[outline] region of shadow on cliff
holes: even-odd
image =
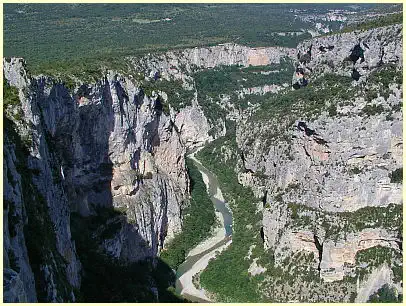
[[[123,126],[124,120],[134,120],[125,109],[125,103],[131,103],[123,88],[117,82],[115,86],[119,102],[120,117],[118,121],[113,106],[113,102],[109,84],[104,80],[99,97],[86,86],[82,85],[72,99],[68,90],[61,84],[54,84],[48,96],[44,93],[45,83],[39,83],[37,89],[41,120],[50,157],[56,178],[53,183],[63,188],[71,206],[71,231],[78,256],[82,264],[82,277],[81,288],[75,294],[79,302],[181,302],[186,301],[175,293],[175,274],[170,267],[157,257],[146,257],[142,261],[130,262],[107,255],[102,244],[118,235],[123,228],[131,228],[131,241],[137,241],[141,253],[152,254],[148,242],[144,240],[138,232],[137,225],[129,223],[125,214],[114,209],[112,192],[113,164],[110,158],[109,139],[116,123]],[[155,106],[156,116],[147,128],[150,143],[146,144],[148,151],[152,151],[153,146],[159,145],[158,127],[162,108],[159,100]],[[135,141],[135,136],[130,129],[125,137],[126,142]],[[137,103],[137,112],[144,97],[134,97],[133,103]],[[100,102],[78,105],[85,99],[91,101],[97,100]]]
[[[176,277],[170,267],[157,257],[149,258],[133,263],[126,263],[121,260],[106,255],[101,249],[103,241],[114,237],[127,222],[123,213],[103,207],[95,216],[83,217],[76,213],[72,213],[71,220],[72,236],[76,243],[77,251],[83,267],[83,277],[78,302],[186,302],[181,296],[176,295],[174,286]],[[105,226],[112,219],[117,220]],[[135,232],[144,243],[145,248],[146,242]]]

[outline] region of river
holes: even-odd
[[[210,237],[191,250],[183,263],[178,268],[176,275],[176,292],[180,294],[184,297],[193,302],[211,302],[205,293],[204,289],[199,289],[195,287],[192,280],[193,276],[205,269],[210,259],[216,256],[216,252],[219,252],[226,248],[232,241],[232,214],[222,195],[216,176],[205,167],[196,159],[195,154],[197,150],[187,156],[194,161],[195,165],[201,173],[207,188],[208,193],[213,203],[216,210],[216,216],[221,220],[221,226],[216,229],[214,235]]]

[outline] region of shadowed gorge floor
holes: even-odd
[[[78,302],[150,302],[154,301],[165,302],[185,302],[185,300],[171,291],[170,287],[175,285],[175,275],[170,267],[165,264],[160,258],[151,258],[135,263],[126,263],[119,260],[115,260],[104,254],[102,254],[98,251],[99,245],[97,234],[97,230],[111,218],[121,219],[119,222],[125,222],[125,216],[110,209],[105,209],[98,212],[98,215],[85,218],[73,213],[71,217],[72,236],[75,240],[80,260],[83,266],[83,277]],[[98,239],[106,239],[120,229],[111,224],[100,234],[103,236]],[[123,226],[118,223],[118,227]]]

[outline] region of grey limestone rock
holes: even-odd
[[[181,230],[182,210],[187,204],[189,183],[184,158],[186,149],[172,120],[162,112],[162,106],[157,96],[146,97],[135,84],[121,76],[110,73],[102,80],[95,84],[82,84],[73,95],[61,84],[47,77],[30,78],[24,71],[24,60],[13,58],[10,62],[4,61],[4,73],[9,84],[19,90],[25,122],[17,132],[21,134],[27,129],[32,138],[26,163],[28,168],[35,173],[30,181],[46,204],[45,218],[49,218],[54,230],[56,250],[51,252],[49,260],[40,263],[39,273],[47,285],[43,298],[48,301],[63,301],[74,300],[73,292],[64,294],[59,291],[61,272],[72,288],[79,288],[81,266],[71,237],[70,214],[76,212],[84,216],[95,215],[101,207],[127,211],[128,220],[122,220],[122,229],[112,238],[103,242],[104,250],[112,256],[130,262],[156,256],[168,240]],[[23,226],[24,206],[28,205],[17,192],[21,192],[21,185],[13,188],[10,176],[7,180],[5,197],[15,204],[14,215],[7,218],[21,219],[15,228],[17,238],[10,238],[9,249],[13,251],[20,267],[20,277],[30,302],[36,299],[32,273],[25,248]],[[10,143],[9,163],[5,164],[17,184],[21,184],[20,174],[13,170],[12,157],[15,153]],[[59,263],[59,255],[67,265]]]
[[[339,103],[335,116],[324,110],[312,117],[299,115],[287,125],[287,129],[280,128],[281,123],[291,119],[279,118],[254,121],[246,113],[237,126],[237,143],[244,155],[244,163],[238,176],[241,184],[251,187],[257,197],[266,196],[263,213],[264,247],[275,251],[275,264],[280,264],[294,253],[303,251],[314,254],[314,268],[320,267],[320,275],[325,282],[340,280],[352,273],[346,266],[354,265],[357,252],[377,246],[384,246],[399,253],[399,229],[392,229],[390,223],[379,223],[391,208],[402,206],[402,184],[391,179],[392,172],[402,170],[402,112],[400,107],[402,103],[401,86],[391,79],[388,96],[381,95],[368,101],[366,97],[359,97],[351,103]],[[360,72],[361,77],[353,82],[352,86],[376,86],[368,83],[368,77],[382,67],[389,66],[402,68],[402,25],[395,25],[387,27],[315,38],[301,43],[297,49],[298,67],[302,67],[309,77],[310,83],[328,73],[350,77],[353,68]],[[367,213],[372,208],[388,210],[362,229],[355,230],[343,229],[333,238],[333,228],[343,222],[325,216],[349,216],[363,209]],[[352,62],[351,55],[359,42],[364,54]],[[366,105],[379,106],[380,111],[365,114]],[[326,230],[324,222],[331,222],[332,227]],[[318,244],[322,245],[320,261]]]

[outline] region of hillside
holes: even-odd
[[[362,24],[345,29],[336,18],[359,14],[375,14],[374,7],[275,6],[267,12],[261,4],[244,7],[220,5],[209,19],[211,5],[166,5],[158,9],[152,5],[118,7],[109,12],[93,10],[91,5],[70,5],[65,19],[56,17],[62,6],[9,5],[6,19],[5,57],[3,61],[3,107],[4,129],[3,180],[4,302],[177,302],[209,300],[213,302],[333,302],[402,301],[403,287],[402,233],[403,123],[402,113],[403,27],[398,18],[390,14],[390,21]],[[95,48],[89,43],[75,49],[62,43],[73,60],[57,58],[56,47],[40,56],[36,52],[52,43],[52,39],[24,57],[10,56],[23,48],[10,40],[20,15],[28,16],[27,23],[42,15],[47,38],[61,31],[52,22],[89,27],[78,40],[83,42],[93,26],[98,25],[93,37],[106,33],[114,19],[122,33],[123,49],[84,60]],[[136,23],[140,41],[150,31],[159,32],[161,24],[174,22],[174,27],[186,28],[168,49],[172,36],[160,32],[162,51],[153,36],[133,52],[128,52],[138,40],[126,41],[126,22]],[[200,46],[187,40],[192,33],[187,30],[188,18],[200,16],[201,20],[219,22],[226,11],[231,15],[212,33],[202,24]],[[279,32],[283,22],[296,21],[285,32],[305,27],[300,39],[276,42],[251,34],[254,28],[269,33]],[[179,290],[179,273],[187,274],[189,292],[199,292],[197,296],[181,296]],[[261,10],[264,17],[251,29],[246,29],[244,20]],[[240,40],[229,39],[236,33],[225,33],[235,22],[242,28],[232,28],[242,36]],[[321,35],[326,25],[337,30],[337,34]],[[285,12],[277,22],[269,23],[269,17]],[[248,7],[247,13],[239,22],[235,16]],[[230,211],[226,220],[219,206]],[[35,43],[27,37],[25,48]],[[315,25],[325,18],[323,27]]]

